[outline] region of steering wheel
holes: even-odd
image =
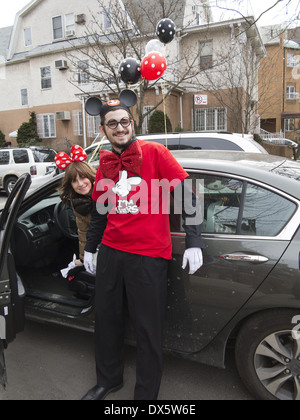
[[[73,209],[69,206],[63,205],[61,201],[55,205],[54,212],[54,218],[57,225],[64,236],[70,239],[77,239],[78,241],[78,235],[76,222],[76,218],[74,214]]]

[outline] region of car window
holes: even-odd
[[[203,219],[202,232],[209,234],[258,236],[274,237],[278,235],[290,220],[297,208],[295,203],[274,192],[251,183],[233,178],[229,177],[203,174],[190,174],[190,178],[195,179],[198,186],[203,186],[195,189],[203,195]],[[170,220],[172,232],[183,232],[183,219],[177,215],[171,214]]]
[[[49,149],[50,150],[44,149],[40,150],[32,150],[35,162],[42,162],[46,163],[55,162],[55,158],[56,154],[53,150]]]
[[[29,158],[27,150],[13,150],[13,154],[14,160],[16,164],[20,164],[29,163]]]
[[[88,157],[87,161],[99,161],[100,157],[100,151],[103,150],[107,150],[111,151],[112,149],[112,147],[110,143],[106,143],[101,146],[103,147],[99,147],[99,144],[92,146],[85,150],[85,153],[86,151]],[[99,149],[96,151],[97,147]]]
[[[0,165],[7,165],[9,164],[10,156],[8,151],[2,151],[4,152],[0,152]]]
[[[204,175],[204,214],[203,233],[235,234],[237,233],[239,213],[244,182],[229,178],[217,176],[212,176]]]
[[[175,137],[169,138],[166,139],[166,135],[164,135],[162,134],[160,138],[152,139],[151,138],[151,137],[144,138],[141,136],[142,137],[138,137],[142,140],[149,141],[153,141],[157,143],[163,144],[163,145],[168,147],[169,150],[178,150],[179,148],[179,137]]]
[[[241,231],[242,235],[261,236],[277,236],[285,226],[295,212],[296,210],[296,204],[273,192],[252,184],[248,184],[245,199],[242,218]]]
[[[243,151],[243,149],[231,141],[219,138],[201,137],[187,138],[184,137],[180,139],[180,143],[179,150],[189,150],[193,149],[200,150],[226,150],[239,151]]]

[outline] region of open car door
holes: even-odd
[[[5,207],[0,218],[0,384],[6,387],[6,369],[5,364],[4,351],[7,347],[9,343],[15,339],[17,333],[23,330],[25,318],[24,311],[24,305],[25,291],[20,280],[17,275],[15,267],[14,258],[10,251],[10,240],[19,210],[25,196],[31,184],[31,175],[25,174],[19,178],[7,200]]]

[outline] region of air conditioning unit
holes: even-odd
[[[76,16],[76,18],[75,23],[78,24],[85,24],[86,22],[86,15],[84,14],[80,14]]]
[[[62,111],[60,112],[56,112],[56,120],[59,121],[69,121],[71,120],[71,116],[70,112],[66,111]]]
[[[68,69],[68,65],[66,60],[57,60],[59,61],[55,61],[55,68],[61,70],[66,70]]]
[[[73,30],[67,30],[66,33],[66,38],[71,38],[75,37],[75,31]]]

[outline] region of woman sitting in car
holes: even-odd
[[[61,193],[61,199],[63,204],[71,205],[75,214],[79,240],[79,259],[74,259],[73,263],[77,266],[83,266],[84,252],[86,241],[86,235],[90,225],[91,215],[93,206],[92,193],[96,175],[96,171],[85,162],[87,155],[80,146],[74,145],[71,150],[71,157],[64,153],[57,154],[55,161],[59,169],[65,170],[65,176],[60,189]]]

